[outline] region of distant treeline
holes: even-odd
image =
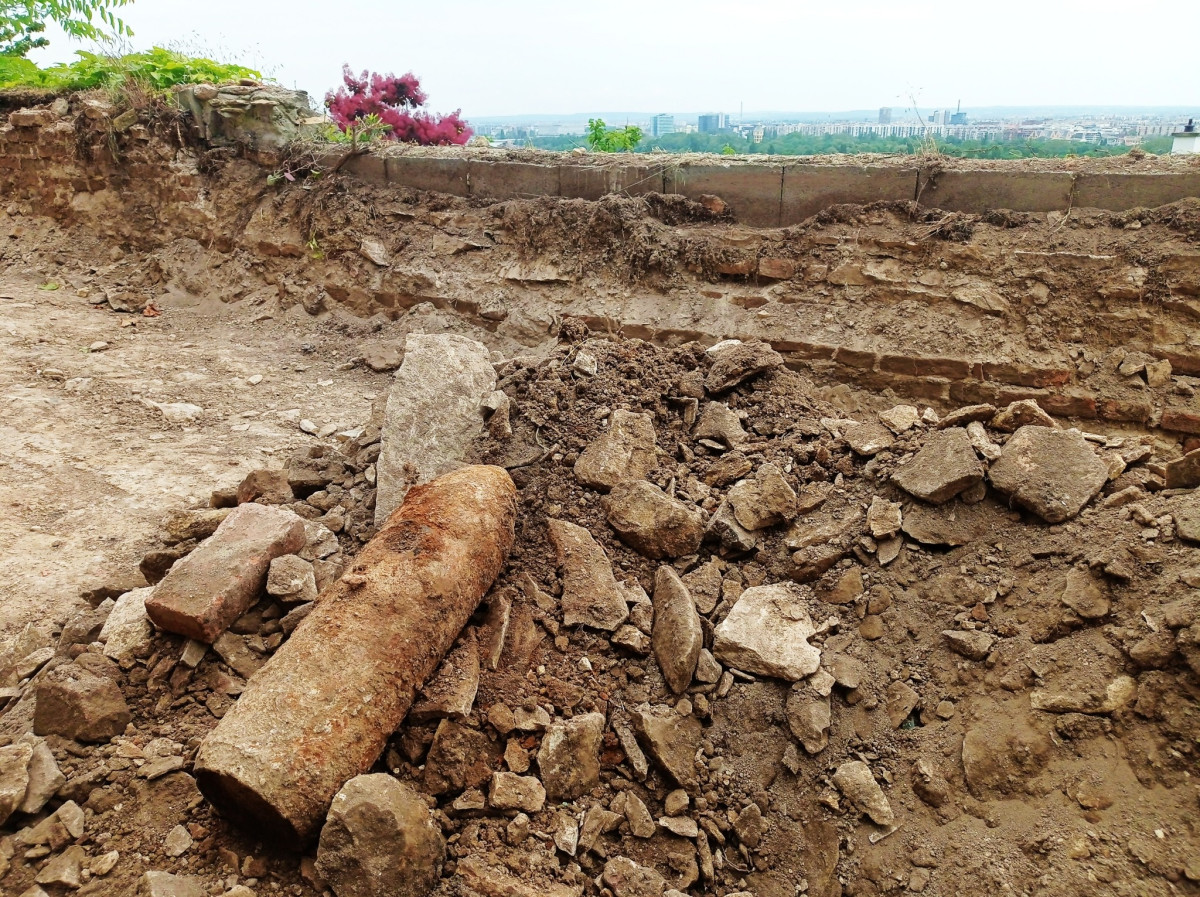
[[[968,140],[952,137],[934,139],[887,137],[876,135],[809,135],[796,133],[765,139],[760,144],[733,134],[677,133],[658,137],[645,136],[635,151],[641,153],[657,151],[730,154],[807,155],[870,153],[913,154],[933,149],[949,156],[994,159],[1079,156],[1086,157],[1103,157],[1129,153],[1130,147],[1120,145],[1106,146],[1067,140],[1031,139],[1020,141]],[[586,145],[583,136],[533,137],[526,145],[547,150],[567,150]],[[1170,151],[1171,137],[1146,138],[1140,146],[1147,152],[1162,154]]]

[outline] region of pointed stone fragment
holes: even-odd
[[[551,539],[556,549],[564,580],[562,602],[564,626],[584,625],[607,631],[616,630],[628,617],[628,607],[614,577],[611,564],[604,551],[585,528],[562,520],[550,519],[548,525]]]
[[[691,684],[703,642],[703,635],[698,614],[693,599],[673,568],[663,565],[656,573],[653,599],[654,615],[652,642],[655,657],[669,688],[677,694],[684,692]]]
[[[421,690],[421,696],[414,704],[407,717],[412,723],[447,718],[460,721],[470,716],[479,684],[480,670],[479,652],[474,632],[468,629],[460,638],[457,644],[443,660],[433,677]]]

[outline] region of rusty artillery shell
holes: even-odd
[[[309,841],[318,833],[334,796],[348,779],[368,771],[409,709],[416,692],[434,671],[503,567],[514,538],[516,488],[506,471],[496,466],[468,466],[414,488],[341,578],[327,589],[292,636],[250,681],[240,698],[202,742],[193,767],[199,787],[212,804],[230,820],[277,841]]]

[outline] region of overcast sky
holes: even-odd
[[[964,108],[997,105],[1164,105],[1200,107],[1200,72],[1196,44],[1200,36],[1200,4],[1192,0],[857,0],[594,0],[585,3],[560,0],[211,0],[136,0],[125,12],[137,49],[164,43],[249,61],[287,85],[309,90],[318,105],[326,90],[339,81],[341,67],[415,73],[429,94],[431,109],[445,112],[461,106],[465,117],[527,113],[559,114],[619,110],[682,112],[757,110],[831,110],[918,106],[928,111],[962,100]],[[38,60],[68,58],[75,47],[60,37]]]

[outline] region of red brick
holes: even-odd
[[[993,384],[975,380],[963,380],[950,383],[950,400],[964,404],[998,404],[999,389]]]
[[[188,556],[174,565],[146,601],[146,610],[151,620],[162,629],[202,641],[211,643],[257,601],[265,582],[270,562],[274,558],[300,550],[306,542],[303,520],[291,512],[256,504],[244,504],[235,509],[221,524],[215,533]]]
[[[1168,408],[1163,411],[1160,421],[1160,426],[1164,429],[1191,434],[1200,434],[1200,412],[1178,408]]]
[[[1033,388],[1018,388],[1012,387],[1006,388],[1002,386],[997,392],[995,405],[1000,406],[1008,405],[1014,402],[1029,399],[1036,400],[1040,406],[1050,395],[1046,390]]]
[[[1074,374],[1073,370],[1040,368],[1018,363],[1001,363],[983,362],[983,372],[986,379],[1017,385],[1041,388],[1064,385],[1072,380]]]
[[[900,375],[891,375],[888,386],[900,395],[932,401],[949,401],[952,380],[938,377],[911,377]]]
[[[940,357],[918,357],[914,359],[916,366],[916,375],[923,376],[944,377],[955,380],[967,379],[971,373],[972,363],[966,360]]]
[[[874,368],[878,357],[874,352],[838,347],[835,354],[834,359],[838,364],[849,367],[868,370]]]
[[[54,115],[49,109],[22,109],[10,113],[8,119],[10,125],[17,128],[36,128],[49,124],[54,121]]]
[[[892,355],[881,355],[879,362],[879,370],[886,372],[900,375],[917,376],[916,360],[910,356]]]
[[[1040,406],[1049,413],[1057,416],[1093,419],[1098,416],[1096,396],[1088,393],[1061,392],[1063,393],[1054,393],[1039,399]]]
[[[1137,400],[1107,399],[1100,399],[1097,404],[1100,418],[1107,421],[1144,423],[1149,420],[1153,412],[1153,406],[1149,402]]]
[[[828,345],[789,340],[771,340],[771,346],[778,352],[793,355],[800,359],[824,359],[829,360],[834,357],[836,347]]]
[[[787,259],[764,257],[758,260],[758,273],[760,277],[782,280],[792,278],[796,272],[796,267],[794,263]]]

